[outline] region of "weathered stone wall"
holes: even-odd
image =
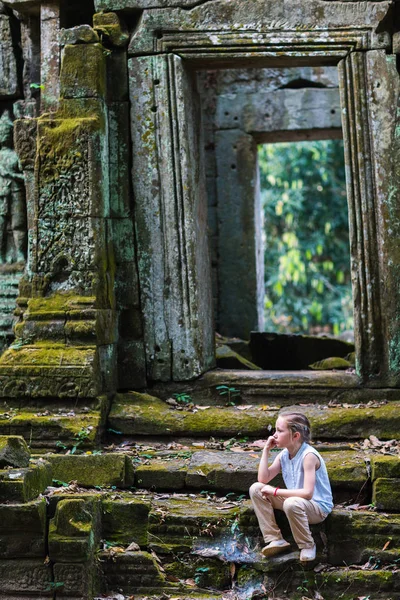
[[[306,4],[273,1],[236,3],[220,0],[198,4],[125,0],[102,0],[94,3],[96,10],[115,10],[128,20],[125,31],[115,13],[105,13],[93,24],[100,38],[66,39],[61,80],[58,30],[62,25],[62,3],[31,0],[10,0],[4,4],[23,13],[24,56],[31,72],[36,73],[38,50],[37,37],[40,32],[40,84],[41,108],[54,114],[38,119],[37,149],[33,179],[28,183],[28,221],[32,224],[30,270],[24,293],[26,297],[72,291],[95,298],[96,317],[111,319],[113,332],[102,338],[97,327],[91,339],[98,343],[101,366],[110,365],[115,386],[115,365],[119,362],[121,386],[142,385],[147,379],[191,379],[214,365],[211,279],[213,274],[219,326],[231,311],[235,318],[223,326],[231,333],[242,319],[244,332],[261,327],[262,252],[258,241],[257,175],[254,167],[255,143],[297,130],[296,138],[315,128],[315,101],[328,109],[318,128],[326,136],[339,134],[336,86],[320,67],[340,64],[342,105],[355,116],[346,123],[347,157],[351,221],[354,225],[353,248],[353,276],[359,310],[358,370],[368,381],[395,370],[398,326],[392,308],[397,305],[397,292],[391,295],[390,316],[383,318],[386,295],[381,293],[385,282],[395,282],[396,270],[383,254],[390,245],[380,241],[380,256],[375,241],[390,238],[381,175],[385,171],[392,182],[394,169],[374,149],[393,146],[394,129],[388,131],[388,141],[380,139],[380,126],[369,126],[373,114],[375,123],[385,122],[384,113],[394,106],[397,86],[389,58],[383,72],[393,93],[380,103],[372,87],[377,62],[371,53],[392,52],[393,15],[388,2],[339,3],[314,0]],[[68,178],[49,187],[45,170],[55,168],[45,150],[66,129],[81,160],[87,151],[89,168],[82,160],[83,194],[96,194],[102,198],[82,209],[85,215],[70,217],[65,208],[80,201],[64,202]],[[206,127],[200,132],[193,71],[221,71],[235,69],[219,82],[206,81],[218,91],[205,102]],[[47,203],[40,198],[62,197],[64,239],[46,231],[45,222],[55,229],[57,222],[45,214]],[[217,157],[206,161],[211,230],[214,271],[212,275],[207,257],[203,147],[207,155]],[[130,92],[134,205],[126,176],[130,156],[127,122],[128,101],[127,84]],[[252,199],[245,214],[234,205],[228,189]],[[261,103],[263,81],[269,77],[272,93]],[[231,253],[244,247],[248,256],[238,263]],[[234,314],[232,303],[235,296],[235,288],[243,287],[244,302],[238,296]],[[266,71],[293,67],[298,70],[293,74]],[[307,88],[310,66],[317,81]],[[130,82],[126,84],[126,47]],[[364,133],[355,134],[356,121]],[[28,331],[23,320],[18,330]],[[44,333],[46,327],[29,326]],[[360,150],[363,160],[354,160]],[[119,334],[113,329],[119,319]],[[20,301],[22,314],[27,305]],[[242,282],[252,282],[247,290]]]

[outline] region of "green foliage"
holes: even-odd
[[[190,395],[185,393],[175,393],[171,395],[176,401],[177,402],[181,404],[188,404],[192,402],[192,399]]]
[[[74,454],[80,445],[82,445],[89,437],[91,428],[89,427],[83,427],[75,434],[74,439],[75,441],[73,446],[71,450],[71,454]]]
[[[219,395],[222,396],[227,395],[227,400],[229,405],[234,405],[234,400],[235,398],[239,399],[241,393],[240,390],[239,390],[234,387],[229,386],[225,385],[219,385],[221,386],[216,386],[216,390],[218,390]]]
[[[345,184],[343,142],[338,140],[271,144],[260,146],[259,153],[261,193],[264,218],[265,248],[265,281],[266,287],[265,306],[266,330],[299,333],[316,333],[323,330],[336,335],[342,331],[353,328],[348,219]]]

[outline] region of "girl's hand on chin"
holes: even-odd
[[[276,447],[276,441],[274,437],[272,436],[270,436],[267,441],[266,445],[265,446],[267,449],[271,449],[275,447]]]
[[[274,494],[276,488],[273,486],[266,484],[261,490],[261,494],[265,496],[270,496]]]

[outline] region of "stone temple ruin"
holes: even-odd
[[[0,380],[0,600],[86,599],[105,597],[218,598],[400,598],[400,319],[399,89],[400,14],[398,1],[280,0],[7,0],[0,3]],[[344,138],[354,312],[355,370],[308,370],[307,363],[328,357],[325,340],[285,338],[263,333],[263,263],[257,147],[262,142]],[[319,560],[305,572],[294,552],[266,562],[258,552],[260,535],[246,491],[256,478],[259,450],[250,444],[269,435],[280,407],[299,406],[311,419],[316,445],[325,456],[337,506],[326,522],[314,528]],[[284,364],[275,359],[280,352],[297,360]]]

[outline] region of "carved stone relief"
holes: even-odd
[[[0,2],[0,99],[14,98],[18,95],[19,89],[16,56],[11,33],[10,18],[6,13],[3,2]]]

